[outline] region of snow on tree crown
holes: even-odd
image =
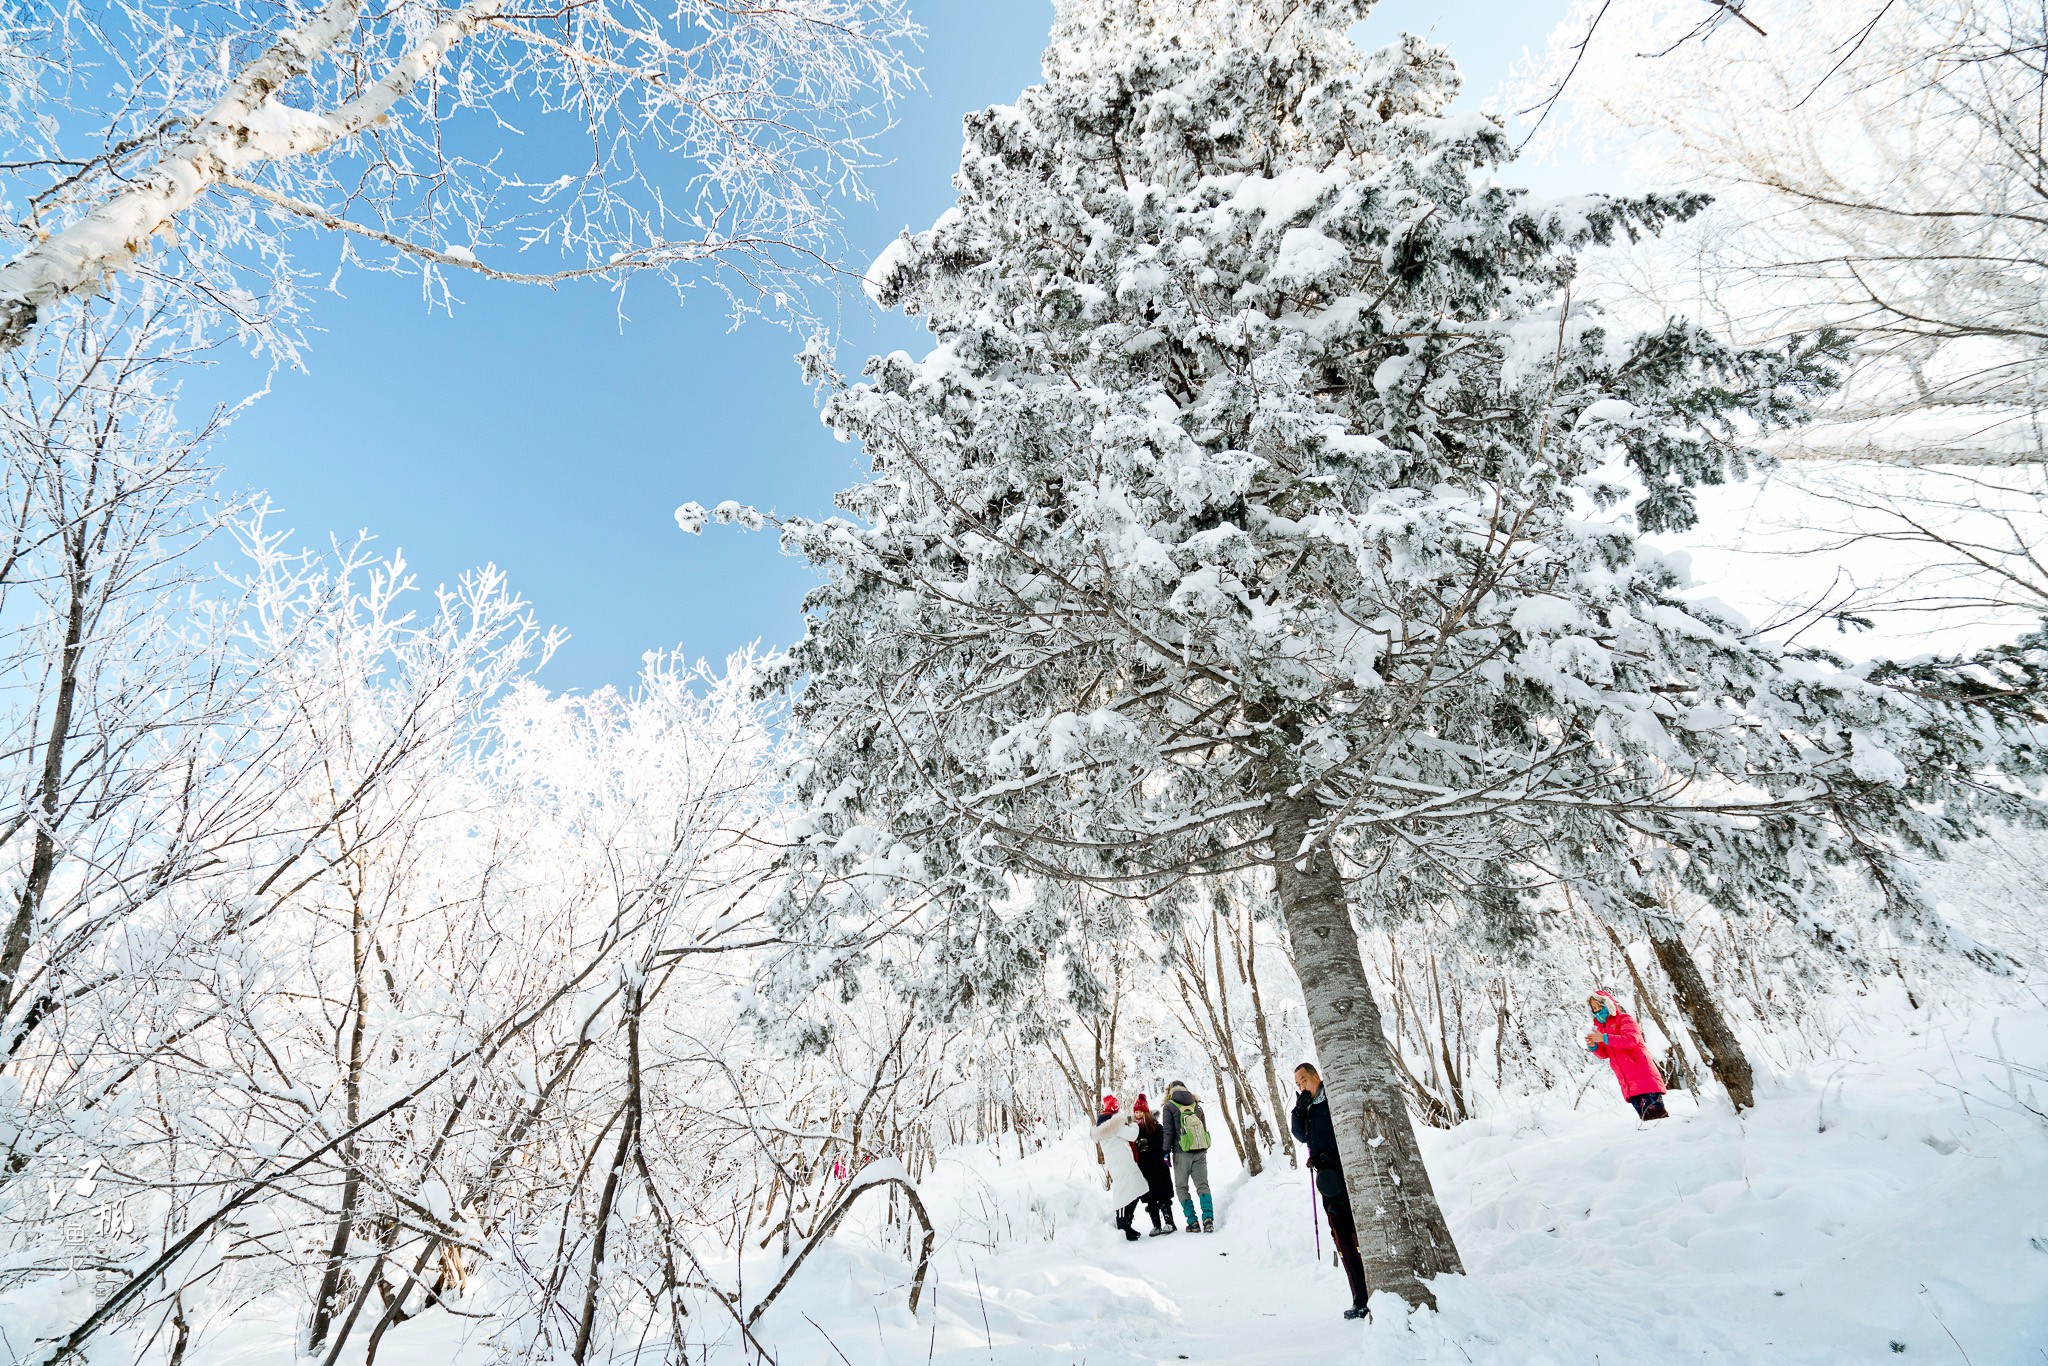
[[[1344,37],[1356,6],[1323,4],[1258,42],[1223,8],[1201,11],[1217,42],[1188,43],[1146,3],[1064,10],[1044,83],[968,119],[956,203],[928,230],[898,239],[867,275],[876,299],[924,317],[936,340],[927,356],[882,356],[829,400],[827,421],[870,452],[876,477],[840,496],[852,518],[784,523],[789,544],[829,570],[789,669],[818,746],[798,785],[817,811],[805,846],[853,880],[903,877],[992,917],[947,922],[962,961],[979,961],[991,936],[1043,943],[1005,918],[1021,872],[1157,889],[1192,871],[1256,859],[1273,793],[1312,791],[1333,824],[1370,845],[1401,829],[1418,898],[1463,887],[1475,904],[1514,904],[1512,863],[1543,856],[1553,874],[1629,866],[1600,885],[1634,915],[1659,844],[1688,847],[1687,875],[1726,904],[1757,894],[1786,904],[1828,855],[1796,807],[1831,781],[1871,794],[1954,754],[1869,688],[1786,661],[1720,609],[1676,597],[1683,573],[1636,534],[1691,521],[1691,488],[1746,469],[1754,431],[1789,420],[1829,381],[1830,339],[1737,351],[1686,322],[1624,336],[1569,296],[1579,250],[1696,210],[1693,195],[1534,201],[1493,179],[1510,152],[1493,118],[1445,113],[1457,81],[1446,55],[1412,36],[1368,54]],[[1786,798],[1749,824],[1686,808],[1704,785]]]

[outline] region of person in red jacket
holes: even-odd
[[[1664,1102],[1664,1083],[1649,1056],[1638,1023],[1622,1009],[1618,1000],[1603,988],[1586,998],[1594,1020],[1594,1029],[1584,1036],[1590,1052],[1609,1061],[1624,1096],[1644,1121],[1669,1117]]]

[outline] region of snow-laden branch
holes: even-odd
[[[323,115],[284,104],[279,93],[351,34],[361,18],[365,0],[331,0],[242,69],[224,94],[186,136],[171,145],[143,178],[99,203],[74,222],[35,241],[0,269],[0,350],[19,346],[46,306],[68,295],[95,291],[109,274],[123,271],[201,195],[265,163],[312,155],[368,128],[412,92],[452,47],[503,7],[504,0],[471,0],[436,26],[361,94]]]
[[[444,302],[449,271],[541,285],[652,272],[681,288],[699,277],[720,281],[737,308],[796,305],[805,285],[831,275],[837,198],[862,195],[866,126],[913,75],[897,49],[915,33],[901,0],[801,0],[760,10],[695,0],[662,12],[632,0],[592,0],[532,12],[493,0],[447,5],[329,0],[308,12],[282,2],[237,8],[230,33],[190,34],[138,0],[119,0],[121,24],[76,23],[22,36],[24,63],[3,73],[18,102],[50,109],[51,119],[0,125],[0,190],[15,185],[28,212],[12,228],[20,249],[0,270],[0,350],[15,348],[60,299],[107,291],[126,275],[178,280],[197,301],[289,350],[300,278],[289,237],[310,227],[333,236],[342,262],[421,271]],[[153,74],[121,91],[57,83],[50,71],[129,69],[141,63]],[[260,46],[260,55],[226,71],[220,54]]]
[[[923,1231],[916,1267],[908,1290],[908,1310],[915,1316],[926,1278],[936,1235],[918,1189],[900,1163],[889,1157],[874,1161],[854,1175],[840,1199],[795,1254],[788,1261],[774,1284],[749,1312],[746,1323],[753,1326],[790,1283],[805,1260],[835,1230],[860,1196],[875,1190],[890,1188],[900,1190]]]

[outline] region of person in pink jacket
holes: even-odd
[[[1590,1052],[1607,1060],[1618,1081],[1624,1096],[1644,1121],[1669,1117],[1664,1102],[1664,1084],[1646,1049],[1639,1026],[1609,991],[1601,988],[1587,997],[1595,1028],[1584,1036]]]

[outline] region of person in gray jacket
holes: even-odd
[[[1207,1169],[1210,1136],[1202,1105],[1182,1081],[1169,1083],[1161,1110],[1166,1146],[1172,1158],[1176,1194],[1189,1231],[1214,1232],[1214,1214]],[[1200,1208],[1199,1220],[1191,1191],[1199,1194]]]

